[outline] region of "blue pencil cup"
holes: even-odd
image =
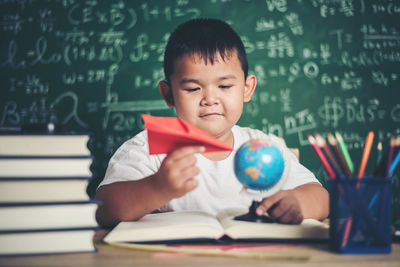
[[[359,179],[352,177],[341,177],[329,182],[330,198],[330,248],[335,251],[341,253],[390,253],[392,240],[391,223],[392,202],[391,189],[391,179],[379,177],[366,177]]]

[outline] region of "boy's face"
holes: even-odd
[[[219,56],[213,65],[209,62],[205,63],[198,55],[185,55],[175,61],[174,68],[174,72],[170,78],[171,88],[164,82],[160,82],[159,90],[169,105],[175,107],[178,117],[203,130],[221,140],[226,140],[231,134],[231,129],[238,121],[242,113],[243,107],[243,103],[250,100],[256,85],[256,79],[254,75],[250,75],[245,79],[241,65],[235,51],[231,57],[225,57],[224,61]]]

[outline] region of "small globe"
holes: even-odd
[[[243,144],[235,154],[234,163],[234,171],[238,180],[249,189],[261,191],[271,190],[275,186],[277,186],[282,176],[284,168],[284,160],[282,154],[278,148],[274,146],[267,140],[251,139]]]

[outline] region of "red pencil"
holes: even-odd
[[[333,179],[337,178],[336,177],[334,172],[328,162],[324,154],[321,149],[317,146],[315,138],[311,135],[308,135],[308,139],[312,147],[323,165],[329,176]],[[338,185],[338,190],[340,194],[344,197],[345,196],[344,191],[344,190],[339,182]],[[348,225],[350,222],[350,227],[352,223],[352,219],[351,216],[347,222]],[[350,233],[345,233],[345,237],[349,238],[348,237],[348,234]],[[347,232],[349,232],[349,228],[347,226],[346,228]],[[347,243],[347,240],[344,242]]]
[[[310,134],[308,136],[309,143],[310,141],[311,146],[317,155],[323,166],[328,174],[330,178],[334,179],[336,177],[335,173],[332,168],[329,164],[328,160],[326,158],[321,149],[317,146],[315,138]]]
[[[317,144],[321,149],[325,155],[332,168],[338,176],[342,176],[343,174],[342,170],[338,164],[332,152],[328,146],[325,140],[320,134],[316,133],[315,136],[315,137]]]

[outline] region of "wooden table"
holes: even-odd
[[[337,266],[347,267],[356,266],[377,266],[381,267],[386,266],[400,266],[400,244],[395,242],[392,246],[392,254],[370,254],[342,255],[330,251],[327,243],[315,244],[294,244],[287,246],[280,247],[278,246],[268,251],[271,255],[292,256],[305,256],[309,258],[304,261],[297,261],[279,260],[279,261],[260,259],[248,259],[218,256],[205,256],[179,255],[167,253],[152,252],[113,247],[105,244],[95,243],[98,250],[96,253],[87,253],[56,255],[40,256],[4,257],[0,257],[0,266],[38,266],[42,267],[47,266],[94,266],[98,267],[107,266],[161,266],[165,267],[172,266],[210,267],[215,266],[228,266],[232,267],[237,266],[243,267],[248,266],[254,267],[259,266]],[[96,233],[95,241],[99,241],[104,236],[105,232],[101,230]]]

